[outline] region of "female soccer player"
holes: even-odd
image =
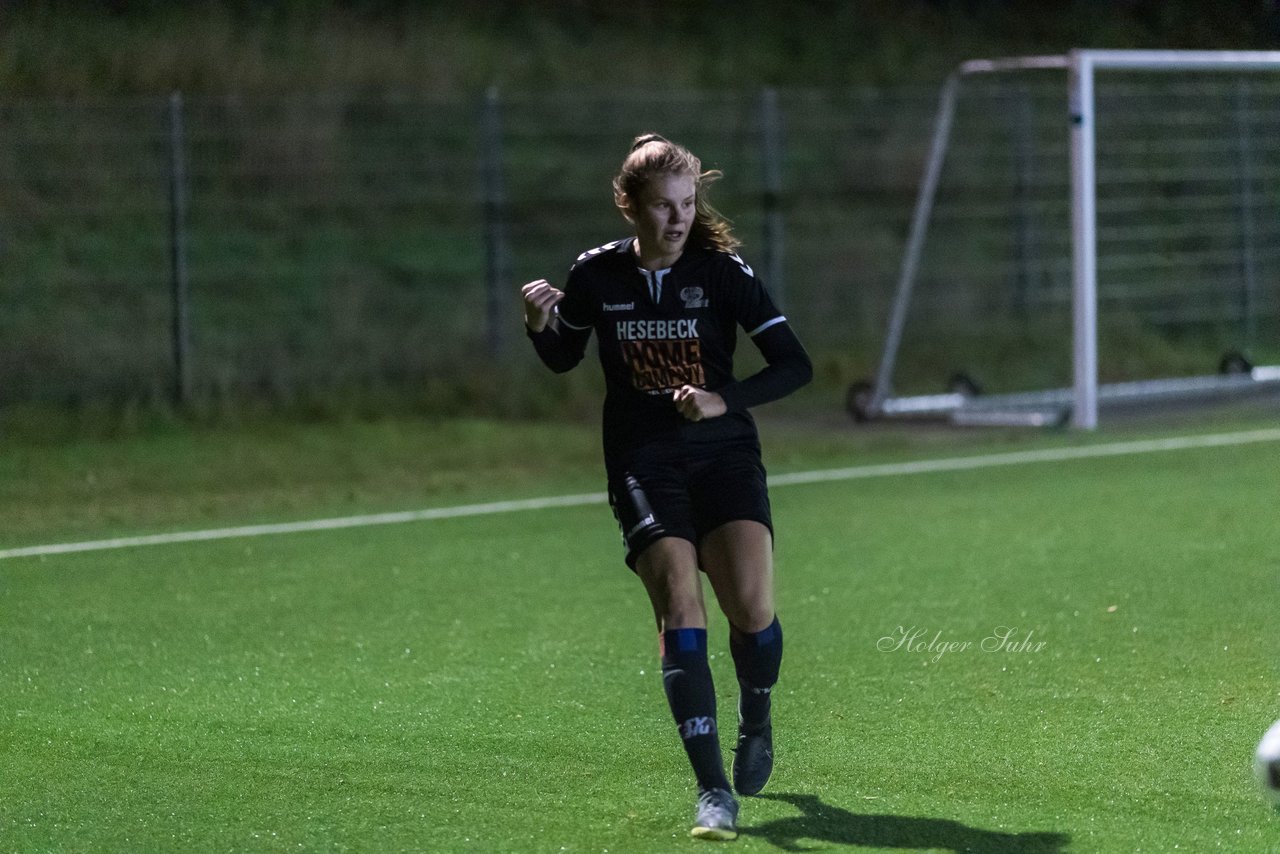
[[[541,279],[522,286],[527,331],[540,358],[557,373],[579,364],[594,330],[607,386],[603,414],[603,441],[609,499],[626,543],[626,561],[644,584],[657,619],[664,688],[700,791],[692,835],[712,839],[735,839],[738,805],[725,774],[717,731],[715,694],[707,656],[707,621],[700,572],[705,573],[730,627],[730,647],[741,691],[733,776],[737,793],[750,796],[762,790],[773,768],[771,690],[777,680],[782,653],[782,632],[774,610],[771,516],[757,430],[748,408],[783,397],[811,380],[812,367],[805,350],[749,266],[734,251],[739,244],[726,221],[709,204],[704,190],[721,173],[707,171],[690,151],[655,134],[637,137],[613,184],[615,202],[635,234],[579,255],[562,291]],[[760,372],[739,381],[732,372],[737,327],[743,329],[767,361]]]

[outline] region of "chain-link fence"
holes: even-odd
[[[713,202],[736,222],[745,257],[774,290],[829,380],[872,374],[939,95],[931,86],[829,91],[505,94],[446,101],[397,94],[0,103],[0,406],[20,401],[301,399],[458,385],[517,374],[532,359],[522,339],[517,286],[534,277],[561,280],[578,252],[625,234],[608,185],[633,136],[652,129],[685,143],[726,177],[713,188]],[[1102,221],[1118,241],[1154,236],[1147,249],[1112,254],[1135,312],[1132,321],[1176,342],[1176,328],[1208,323],[1265,345],[1277,311],[1277,90],[1249,83],[1207,128],[1209,108],[1168,95],[1099,113],[1099,134],[1136,135],[1127,124],[1146,114],[1161,139],[1103,162]],[[1065,82],[996,81],[972,95],[958,118],[898,379],[939,387],[952,367],[958,340],[992,340],[993,320],[1058,313],[1069,293]],[[1003,360],[1035,359],[1035,324],[1029,336],[1008,336],[995,353]],[[1199,181],[1213,182],[1191,202],[1160,206],[1160,198]]]

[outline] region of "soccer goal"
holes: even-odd
[[[1280,52],[1074,50],[1067,55],[967,61],[944,84],[874,381],[850,387],[847,406],[856,419],[943,416],[959,423],[1062,423],[1093,430],[1102,406],[1242,393],[1280,385],[1280,368],[1255,363],[1280,360]]]

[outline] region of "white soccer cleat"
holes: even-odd
[[[704,791],[700,794],[694,826],[691,831],[692,836],[706,840],[729,841],[737,838],[736,823],[739,807],[738,803],[732,793],[725,789],[713,788]]]

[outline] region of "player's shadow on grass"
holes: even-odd
[[[948,819],[884,815],[859,814],[824,803],[814,794],[761,794],[758,798],[786,802],[799,809],[802,815],[775,819],[754,826],[738,828],[742,834],[761,837],[785,851],[810,851],[799,840],[809,840],[813,842],[886,848],[921,849],[940,849],[979,854],[1063,854],[1070,837],[1065,834],[1051,832],[1011,833],[979,829]]]

